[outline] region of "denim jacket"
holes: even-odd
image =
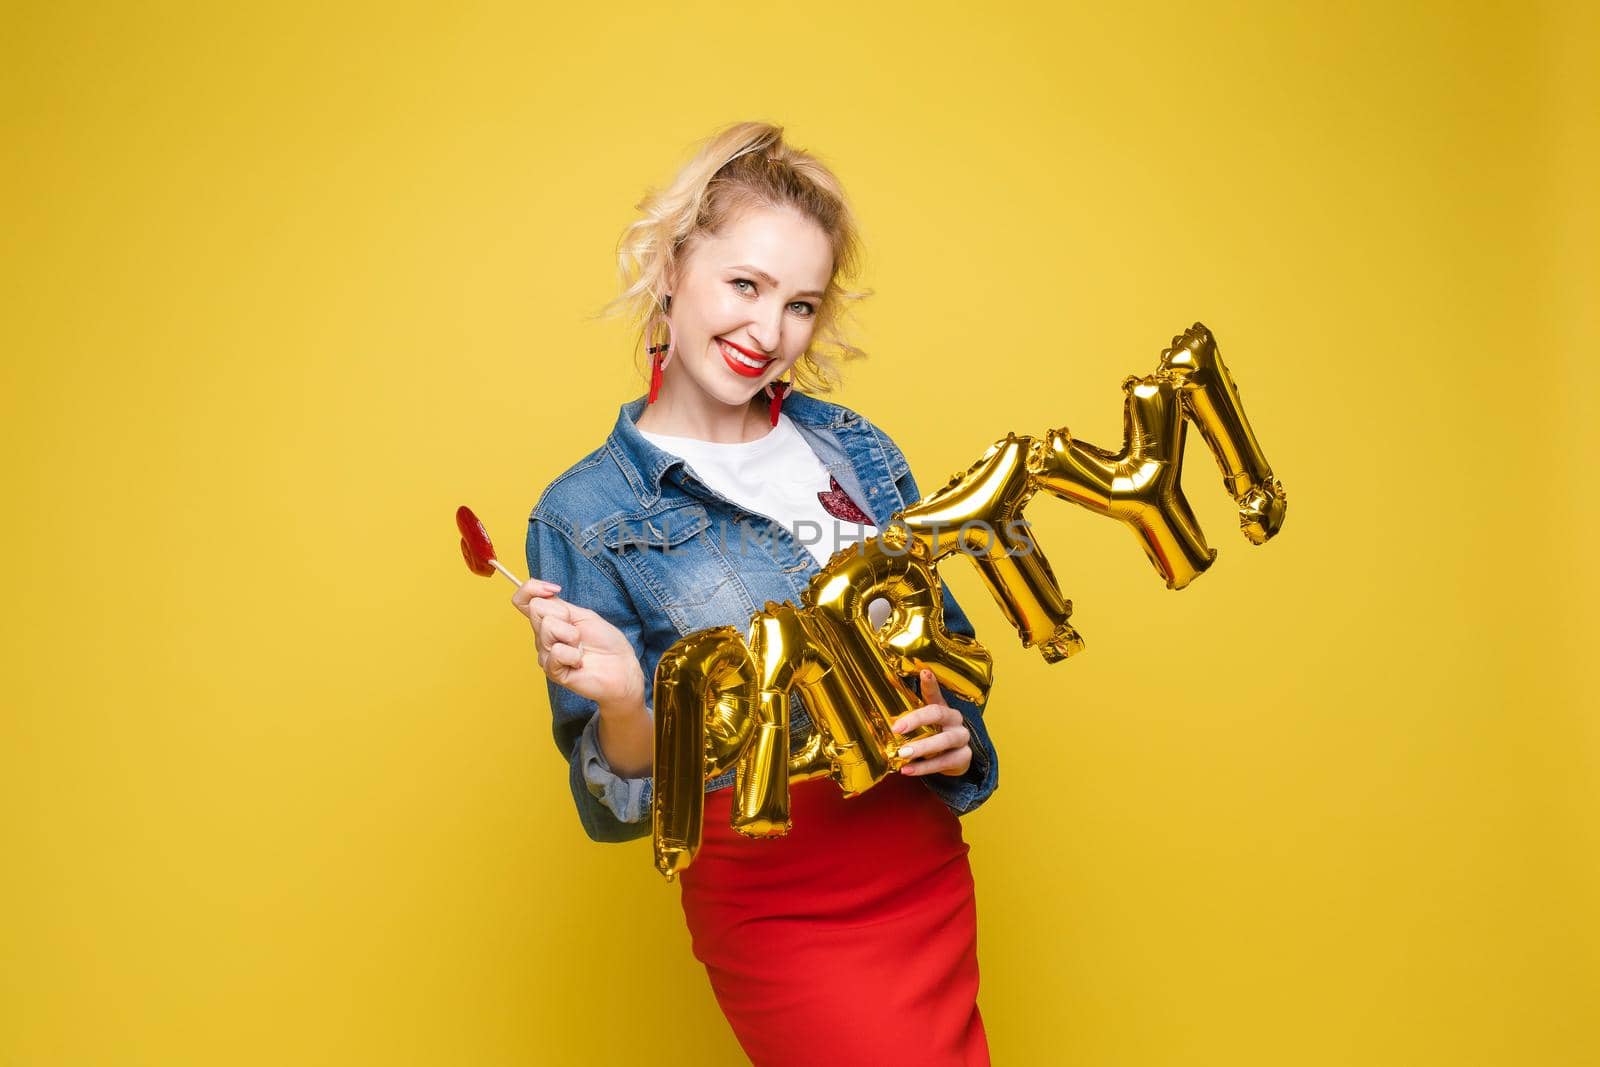
[[[683,635],[728,624],[745,633],[751,617],[769,600],[800,605],[802,592],[820,567],[811,552],[781,523],[752,512],[709,488],[683,459],[654,446],[635,425],[646,404],[642,396],[622,405],[607,441],[563,472],[543,491],[530,514],[526,550],[529,574],[560,584],[562,598],[597,612],[628,636],[645,671],[645,707],[653,715],[653,678],[660,656]],[[846,407],[794,391],[785,397],[783,409],[842,488],[883,530],[894,512],[921,499],[906,457],[883,430]],[[598,743],[597,703],[547,679],[556,745],[569,763],[570,784],[583,828],[596,841],[624,841],[651,833],[652,777],[625,778],[611,772]],[[982,716],[984,708],[947,692],[947,703],[962,713],[970,730],[973,763],[962,777],[932,773],[921,778],[957,815],[972,811],[996,790],[999,764]],[[946,586],[943,593],[944,622],[949,632],[975,637],[971,623]],[[798,752],[814,728],[797,694],[791,693],[791,745]],[[707,792],[732,785],[734,770],[708,781]]]

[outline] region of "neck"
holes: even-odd
[[[686,390],[671,390],[665,380],[654,404],[647,404],[636,423],[639,429],[668,436],[682,437],[716,443],[745,443],[763,438],[773,430],[769,414],[769,399],[763,390],[743,405],[728,405],[699,392],[694,399],[681,395]]]

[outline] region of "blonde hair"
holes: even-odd
[[[867,355],[849,341],[842,327],[852,305],[873,292],[846,288],[860,267],[861,247],[857,226],[837,177],[812,154],[784,143],[782,126],[752,120],[728,126],[700,143],[697,151],[664,189],[650,189],[636,207],[643,215],[625,228],[616,246],[622,292],[603,307],[596,317],[626,316],[636,331],[636,365],[642,375],[649,366],[644,350],[653,341],[644,334],[652,315],[662,309],[664,282],[675,275],[694,238],[715,233],[750,207],[789,207],[817,224],[826,235],[834,253],[833,273],[819,303],[811,345],[791,369],[792,385],[810,393],[827,393],[840,381],[840,364]]]

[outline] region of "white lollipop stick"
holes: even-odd
[[[493,567],[515,586],[520,588],[523,582],[505,567],[496,559],[491,559],[487,562]]]

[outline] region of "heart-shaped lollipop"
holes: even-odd
[[[456,520],[461,536],[460,549],[468,568],[475,574],[482,576],[491,576],[497,571],[502,574],[519,589],[523,582],[497,561],[492,543],[483,524],[468,507],[463,505],[457,509]]]

